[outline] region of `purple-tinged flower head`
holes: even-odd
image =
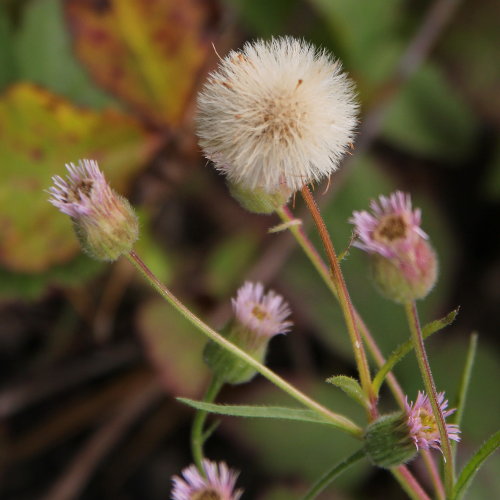
[[[426,449],[434,448],[441,451],[441,443],[438,426],[433,413],[430,401],[426,395],[419,391],[416,402],[410,404],[406,401],[405,406],[410,434],[417,449]],[[438,393],[438,402],[445,418],[454,413],[455,409],[448,410],[448,401],[445,399],[444,392]],[[460,431],[457,425],[453,424],[446,424],[447,433],[450,440],[460,441]]]
[[[398,302],[406,302],[425,297],[434,285],[437,277],[437,260],[434,252],[428,241],[428,237],[421,227],[421,209],[413,209],[410,195],[397,190],[388,197],[380,196],[378,202],[372,199],[371,206],[371,213],[367,211],[355,211],[349,222],[354,223],[357,239],[353,244],[371,255],[375,280],[384,294]]]
[[[242,494],[242,490],[235,490],[235,485],[238,475],[238,473],[228,468],[224,462],[219,463],[211,462],[205,459],[203,462],[204,475],[203,476],[193,464],[182,471],[182,477],[176,476],[173,477],[173,490],[171,496],[171,500],[238,500]]]
[[[68,172],[66,180],[59,176],[52,177],[53,185],[48,191],[51,196],[48,201],[63,213],[71,217],[77,235],[84,250],[93,257],[99,260],[115,260],[121,255],[130,251],[138,236],[138,222],[134,212],[127,200],[116,193],[108,184],[96,161],[92,160],[80,160],[78,167],[71,163],[66,165]]]
[[[441,442],[438,428],[429,399],[424,393],[419,392],[416,402],[410,404],[405,400],[405,410],[387,415],[382,415],[367,426],[364,436],[364,442],[366,454],[373,464],[385,468],[391,468],[411,461],[418,453],[420,449],[428,450],[434,448],[441,451]],[[445,418],[454,413],[455,410],[448,410],[448,402],[444,397],[444,393],[439,393],[438,402]],[[460,441],[458,425],[453,424],[446,424],[446,428],[449,439],[456,441]]]
[[[257,336],[271,337],[277,334],[288,332],[293,324],[292,322],[287,320],[291,313],[289,306],[283,297],[271,290],[266,295],[264,292],[264,286],[260,283],[256,283],[246,282],[237,292],[236,298],[232,299],[232,304],[233,310],[236,320],[243,326],[254,332]]]
[[[269,341],[275,335],[289,332],[293,323],[287,319],[291,312],[289,306],[282,296],[271,290],[265,293],[263,284],[247,282],[237,292],[236,297],[232,299],[233,319],[221,333],[229,340],[259,361],[263,363],[266,355]],[[217,376],[226,383],[237,384],[247,382],[255,376],[256,370],[216,344],[209,342],[205,350],[205,360]]]
[[[387,258],[391,258],[406,254],[412,251],[416,241],[422,238],[427,240],[427,236],[420,227],[421,221],[421,213],[420,209],[413,210],[410,195],[397,190],[388,197],[381,195],[378,201],[372,200],[370,204],[373,213],[365,211],[355,211],[349,222],[354,223],[358,239],[354,245],[370,253],[377,253]]]

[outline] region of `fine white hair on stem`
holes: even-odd
[[[206,156],[214,162],[217,169],[226,175],[229,181],[251,190],[261,189],[271,194],[284,185],[294,191],[301,189],[305,184],[325,178],[337,169],[340,160],[353,140],[357,111],[353,84],[342,71],[341,64],[324,50],[319,50],[307,42],[289,37],[281,37],[265,41],[260,40],[245,44],[241,51],[231,51],[219,64],[217,70],[211,73],[198,98],[197,129],[200,144]]]

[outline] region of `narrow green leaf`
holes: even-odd
[[[483,463],[489,456],[495,452],[500,445],[500,431],[497,431],[481,446],[464,467],[461,472],[456,483],[453,491],[452,500],[460,500],[465,493],[471,482]]]
[[[303,500],[312,500],[336,479],[340,475],[352,465],[365,456],[365,452],[363,448],[353,454],[353,455],[336,465],[321,476],[313,485],[303,498]]]
[[[422,329],[422,332],[424,339],[432,334],[437,332],[454,322],[455,319],[458,314],[460,308],[458,307],[452,311],[442,318],[438,319],[426,324]]]
[[[387,375],[397,363],[401,361],[413,348],[413,344],[411,340],[408,340],[396,348],[384,364],[379,370],[373,380],[373,387],[375,394],[378,394],[381,386]],[[455,319],[459,311],[459,307],[444,317],[426,324],[422,329],[422,333],[424,339],[450,325]]]
[[[332,424],[332,422],[311,410],[294,408],[265,406],[229,405],[219,404],[215,404],[192,400],[187,398],[177,398],[177,400],[197,409],[209,412],[223,415],[256,418],[269,418],[291,420],[313,423]]]
[[[478,333],[472,333],[463,370],[458,393],[457,400],[454,406],[456,410],[451,420],[455,424],[460,426],[463,414],[472,371],[477,348]]]
[[[341,375],[339,376],[334,376],[327,379],[326,382],[334,385],[339,388],[343,391],[350,397],[365,407],[368,408],[369,403],[358,381],[351,377]]]

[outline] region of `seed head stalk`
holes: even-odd
[[[288,228],[328,288],[338,301],[338,293],[329,273],[328,268],[301,225],[290,225]],[[353,305],[356,322],[371,355],[377,366],[382,367],[386,361],[370,331],[360,315]],[[416,499],[430,499],[406,467],[399,467],[392,471],[399,482],[403,484],[403,489],[408,492],[413,492],[409,495]],[[444,500],[445,496],[442,482],[433,457],[427,450],[422,450],[425,465],[431,478],[438,500]],[[394,374],[388,373],[387,382],[396,401],[403,411],[405,408],[405,395]],[[276,211],[285,224],[295,219],[288,207],[284,206]]]
[[[450,495],[453,487],[454,479],[454,470],[453,457],[450,440],[448,434],[445,419],[438,400],[438,395],[425,348],[418,314],[415,302],[409,302],[405,304],[405,308],[413,342],[417,360],[424,384],[430,402],[439,432],[442,450],[445,462],[444,466],[445,480],[445,487],[447,495]]]
[[[337,300],[339,300],[337,289],[332,279],[327,266],[309,238],[301,225],[290,225],[288,228],[322,279],[325,284]],[[359,330],[367,346],[372,358],[380,369],[386,361],[381,352],[376,342],[364,321],[353,305],[354,316]],[[404,393],[393,374],[389,373],[387,377],[387,381],[395,399],[400,407],[404,410],[405,404],[405,397]],[[286,223],[291,221],[295,218],[286,206],[277,210],[278,216]]]
[[[311,214],[317,228],[325,249],[330,267],[333,282],[336,288],[339,301],[347,326],[353,348],[362,388],[369,399],[370,403],[370,418],[375,419],[378,413],[376,406],[376,397],[372,387],[369,367],[361,336],[357,324],[353,306],[347,289],[334,247],[325,224],[318,207],[308,187],[304,186],[301,191],[302,195],[307,207]]]

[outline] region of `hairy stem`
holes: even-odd
[[[126,256],[129,260],[157,292],[194,326],[210,339],[248,364],[275,385],[305,406],[322,415],[328,419],[333,425],[357,438],[361,439],[363,433],[362,429],[348,418],[333,412],[297,389],[271,370],[231,342],[226,339],[195,315],[166,288],[144,263],[133,250]]]
[[[421,450],[421,454],[425,465],[429,473],[430,477],[436,496],[437,500],[445,500],[446,497],[443,483],[437,466],[429,450]]]
[[[302,225],[289,225],[288,228],[312,264],[319,274],[325,284],[338,301],[338,293],[329,273],[328,268],[305,232]],[[370,331],[359,314],[353,306],[354,314],[360,331],[367,345],[370,354],[379,368],[383,366],[386,361]],[[391,372],[385,378],[394,397],[401,409],[405,410],[405,395],[395,376]],[[444,490],[441,479],[437,473],[437,468],[433,456],[429,454],[427,456],[428,460],[424,459],[424,463],[435,483],[436,493],[440,499],[440,492]],[[286,223],[294,219],[293,215],[287,207],[282,207],[277,212],[281,219]],[[400,475],[397,481],[405,481],[405,475]],[[411,484],[405,487],[411,489]],[[413,479],[413,483],[417,482]]]
[[[406,466],[399,466],[399,467],[391,469],[392,472],[400,484],[403,489],[408,495],[412,500],[431,500],[430,498],[420,485],[415,479]]]
[[[338,298],[347,326],[353,348],[360,379],[361,385],[370,402],[370,415],[371,419],[377,418],[376,397],[372,387],[369,367],[361,336],[358,329],[353,307],[333,245],[324,221],[317,205],[308,187],[304,186],[301,192],[304,200],[309,210],[316,225],[325,249],[330,267],[333,281],[336,288]]]
[[[433,377],[425,348],[418,314],[415,302],[408,302],[405,306],[407,316],[416,355],[419,367],[426,391],[430,401],[435,419],[438,427],[443,454],[445,461],[444,467],[445,477],[445,487],[447,495],[451,494],[454,482],[454,473],[453,456],[449,437],[447,432],[445,419],[438,400],[438,395]]]

